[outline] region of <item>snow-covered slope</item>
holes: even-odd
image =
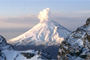
[[[20,46],[18,45],[24,46],[22,45],[26,46],[35,45],[33,46],[42,45],[49,46],[54,45],[58,45],[63,41],[64,37],[66,37],[69,33],[70,35],[70,31],[65,28],[56,22],[51,20],[52,21],[42,22],[44,23],[39,23],[31,29],[23,34],[22,34],[19,36],[15,38],[8,40],[8,44],[9,43],[13,45]]]
[[[4,52],[3,54],[0,50],[0,60],[6,60],[6,58],[4,54]]]
[[[71,33],[60,45],[59,51],[57,52],[59,52],[58,55],[58,60],[90,60],[90,18],[88,18],[86,22],[87,23],[82,26],[78,28],[77,29],[77,30]]]
[[[9,42],[11,44],[15,46],[13,47],[17,50],[23,50],[34,49],[38,49],[36,50],[40,49],[43,49],[49,52],[51,56],[55,59],[57,58],[57,56],[58,52],[57,52],[59,48],[60,43],[61,43],[68,34],[70,34],[70,31],[65,28],[56,22],[51,20],[49,21],[41,22],[39,23],[31,29],[23,34],[22,34],[19,36],[15,38],[8,40],[8,44]]]
[[[6,39],[2,36],[0,34],[0,60],[45,60],[43,59],[47,60],[52,58],[51,57],[49,53],[43,50],[30,50],[22,51],[18,51],[14,50],[12,46],[9,44],[7,44]]]
[[[5,59],[8,60],[47,60],[51,59],[51,57],[48,53],[47,55],[47,52],[40,50],[35,51],[35,50],[22,51],[8,50],[3,50],[2,53],[5,53],[1,55],[4,56],[3,59],[7,58]]]

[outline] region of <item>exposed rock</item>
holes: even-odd
[[[59,60],[90,60],[90,18],[88,18],[85,25],[81,26],[82,27],[77,28],[77,30],[71,33],[61,44],[58,52],[58,57],[57,55],[58,59]]]
[[[22,54],[22,55],[28,59],[29,59],[35,55],[35,54],[27,52],[27,53],[24,52],[20,54]]]
[[[50,54],[43,50],[37,50],[39,51],[27,52],[22,52],[16,55],[17,56],[13,59],[16,60],[29,60],[27,59],[32,60],[34,60],[32,59],[37,60],[50,60],[51,58]]]
[[[7,44],[6,43],[6,39],[2,36],[0,34],[0,46],[3,45]]]
[[[5,38],[4,37],[0,35],[0,50],[11,49],[13,48],[13,46],[7,43]]]
[[[86,22],[87,25],[90,24],[90,17],[89,17]]]
[[[4,37],[0,35],[0,60],[29,60],[27,59],[32,60],[41,60],[45,59],[46,60],[51,59],[51,57],[49,53],[43,50],[35,50],[21,51],[15,51],[13,48],[13,46],[7,43],[5,38]]]
[[[46,51],[44,50],[38,50],[38,53],[39,57],[38,58],[46,59],[50,60],[51,58],[50,54]]]

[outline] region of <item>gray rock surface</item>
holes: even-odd
[[[71,33],[60,45],[60,47],[58,53],[58,57],[57,55],[58,59],[59,60],[90,60],[90,18],[88,18],[86,22],[87,23],[82,26],[78,28],[77,29],[77,30]]]

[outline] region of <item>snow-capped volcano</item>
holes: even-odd
[[[15,46],[22,45],[27,46],[32,45],[36,46],[37,45],[42,45],[49,46],[54,45],[58,45],[63,41],[64,37],[65,37],[71,32],[56,22],[51,20],[52,21],[42,22],[44,23],[39,23],[31,29],[23,34],[22,34],[19,36],[15,38],[8,40],[8,44],[9,43],[13,45],[17,45]]]
[[[8,43],[12,44],[16,50],[21,50],[36,49],[44,49],[50,53],[52,57],[52,58],[56,59],[57,57],[58,52],[57,52],[59,48],[60,43],[61,43],[68,34],[70,34],[70,31],[68,30],[64,27],[57,23],[57,22],[50,20],[49,15],[50,17],[50,10],[50,9],[48,8],[44,9],[42,12],[41,10],[38,16],[39,21],[40,19],[40,23],[39,23],[31,29],[23,34],[22,34],[19,36],[15,38],[8,40]]]
[[[31,45],[35,46],[42,45],[46,46],[59,45],[62,41],[63,39],[64,41],[64,37],[65,37],[71,32],[56,22],[51,20],[50,19],[50,10],[51,9],[47,8],[45,9],[42,11],[41,10],[38,16],[39,21],[40,19],[40,23],[39,23],[31,29],[23,34],[15,38],[8,40],[8,43],[12,44],[16,46],[21,46],[19,45],[24,46],[30,46]]]

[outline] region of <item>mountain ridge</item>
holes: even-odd
[[[58,57],[57,55],[58,59],[59,60],[90,60],[90,16],[86,21],[86,22],[83,26],[79,27],[69,35],[68,36],[60,45],[60,47],[58,51]]]
[[[51,46],[51,45],[59,45],[61,42],[60,42],[61,39],[61,41],[64,39],[64,37],[66,37],[71,32],[69,30],[59,24],[57,22],[51,20],[52,21],[44,22],[44,23],[39,23],[29,30],[30,30],[24,33],[25,33],[20,35],[20,36],[17,37],[12,39],[8,40],[8,43],[10,43],[10,44],[15,44],[16,41],[16,45],[20,45],[21,44],[22,45],[22,42],[23,44],[26,44],[26,45],[30,43],[27,43],[27,42],[30,42],[31,45],[35,45],[36,44],[36,45],[40,45],[41,44],[41,45],[47,45],[47,46]],[[27,42],[25,42],[25,39]],[[25,43],[23,43],[24,41]],[[50,42],[52,42],[50,43]],[[33,42],[33,43],[32,43]],[[27,44],[26,43],[27,43]]]

